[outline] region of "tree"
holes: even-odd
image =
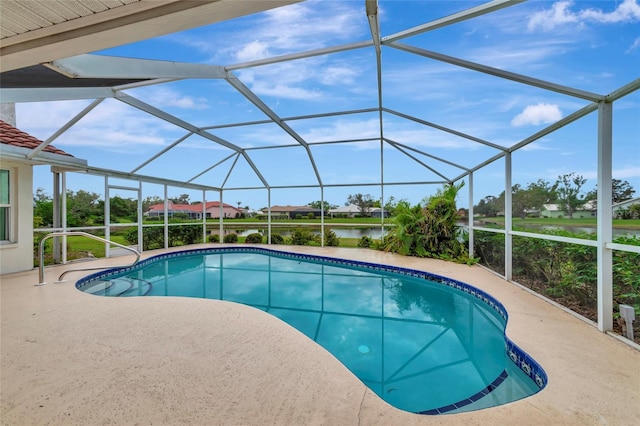
[[[398,202],[395,201],[395,197],[394,196],[390,196],[384,206],[384,211],[389,213],[390,216],[394,216]]]
[[[515,217],[520,217],[521,219],[525,219],[527,213],[528,207],[529,209],[528,202],[527,191],[523,188],[522,188],[520,184],[517,184],[512,187],[512,215]]]
[[[110,198],[109,204],[110,216],[110,222],[118,222],[123,220],[133,222],[135,222],[137,217],[137,201],[130,198],[126,198],[126,199],[116,195],[116,196]]]
[[[370,210],[374,203],[373,197],[369,194],[364,194],[359,193],[348,196],[347,201],[348,204],[353,204],[357,206],[360,212],[361,216],[369,216]]]
[[[555,203],[557,199],[557,183],[553,184],[543,179],[538,179],[538,181],[533,183],[529,183],[526,189],[527,193],[527,203],[529,208],[533,208],[541,210],[544,204]]]
[[[33,198],[33,205],[34,225],[37,221],[38,227],[43,225],[46,226],[53,226],[53,201],[51,197],[45,192],[43,188],[38,188]]]
[[[190,204],[190,198],[188,194],[181,194],[179,197],[169,198],[170,201],[175,204]]]
[[[80,190],[74,193],[72,190],[67,190],[67,224],[71,227],[90,226],[96,224],[103,215],[103,210],[101,210],[98,202],[100,195],[95,193],[82,190]]]
[[[306,205],[308,206],[315,209],[321,209],[323,205],[324,207],[324,212],[326,213],[330,210],[338,207],[337,205],[333,205],[331,204],[327,201],[321,201],[319,200],[317,201],[310,202]]]
[[[635,191],[628,181],[622,181],[618,179],[612,179],[612,200],[613,204],[622,202],[633,198]]]
[[[145,212],[149,210],[149,208],[153,205],[160,204],[164,204],[164,200],[161,198],[157,196],[148,196],[143,200],[142,205],[143,212]]]
[[[612,179],[612,203],[616,204],[633,198],[635,191],[628,181],[624,181],[617,179]],[[593,190],[588,192],[585,198],[589,201],[597,201],[597,185]]]
[[[386,238],[385,245],[385,250],[401,254],[422,257],[431,257],[467,263],[472,261],[469,257],[465,244],[458,239],[458,217],[455,199],[459,191],[463,186],[463,182],[458,185],[446,185],[434,195],[425,200],[424,208],[421,204],[412,207],[407,201],[400,201],[397,206],[397,214],[393,220],[395,225]]]
[[[515,184],[512,188],[512,213],[514,217],[518,217],[525,219],[528,212],[532,209],[541,210],[544,204],[551,203],[557,198],[556,191],[557,185],[552,185],[543,179],[539,179],[537,182],[528,184],[526,189],[519,184]]]
[[[488,217],[495,217],[501,209],[499,205],[499,200],[496,196],[489,195],[479,201],[479,202],[474,208],[474,213]]]
[[[578,207],[582,206],[585,202],[585,196],[580,194],[582,188],[586,182],[586,178],[573,172],[558,177],[557,184],[557,198],[561,208],[565,212],[566,212],[569,218],[573,218],[573,214]]]

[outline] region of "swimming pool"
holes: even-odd
[[[225,247],[169,253],[149,258],[132,267],[99,272],[76,282],[77,289],[96,295],[124,297],[131,296],[176,296],[218,299],[246,304],[265,311],[285,321],[328,350],[381,398],[400,409],[423,414],[455,413],[504,404],[536,393],[547,384],[546,373],[534,360],[505,336],[507,312],[497,300],[479,289],[458,281],[420,271],[383,265],[249,247]]]

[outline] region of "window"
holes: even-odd
[[[10,241],[10,220],[11,206],[10,202],[11,198],[10,189],[10,175],[9,170],[0,170],[0,241]]]

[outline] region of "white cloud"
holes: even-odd
[[[314,101],[322,101],[337,96],[344,97],[355,91],[358,77],[366,71],[366,67],[349,67],[334,58],[326,57],[316,57],[291,62],[279,63],[263,66],[258,69],[248,69],[237,71],[237,77],[259,96],[270,96],[281,99],[290,99]],[[332,86],[341,86],[340,92],[328,93]],[[358,63],[357,56],[353,63]]]
[[[235,53],[235,59],[241,62],[246,62],[261,59],[270,56],[269,49],[267,43],[256,40],[244,45],[241,49]]]
[[[528,144],[521,148],[522,151],[538,151],[553,150],[557,149],[544,145],[544,143],[548,141],[542,140],[538,140],[540,141],[533,142],[529,144]]]
[[[157,107],[172,107],[191,110],[201,110],[209,108],[206,98],[202,97],[195,98],[181,93],[179,91],[165,87],[153,87],[135,92],[134,96],[144,100]]]
[[[273,56],[316,49],[352,40],[356,37],[360,39],[368,37],[368,24],[361,4],[353,2],[308,1],[268,10],[253,17],[207,27],[194,36],[182,33],[166,37],[170,40],[210,56],[209,62],[223,65],[237,61],[243,62]]]
[[[598,9],[587,9],[580,12],[579,14],[582,19],[602,23],[615,23],[640,21],[640,6],[637,2],[637,0],[623,0],[614,11],[608,13]]]
[[[165,137],[169,129],[175,132],[176,127],[149,115],[136,110],[120,102],[111,99],[107,99],[95,108],[72,127],[52,143],[59,148],[77,146],[85,148],[90,147],[111,152],[133,152],[146,149],[150,146],[162,146],[166,144]],[[55,132],[80,111],[78,102],[72,101],[17,104],[17,115],[21,129],[41,139],[45,139]]]
[[[352,84],[359,73],[352,68],[347,66],[327,66],[323,71],[321,77],[321,82],[326,85],[347,84]]]
[[[517,127],[527,125],[536,125],[556,122],[563,117],[558,105],[553,104],[539,103],[537,104],[528,106],[511,121],[511,125]]]
[[[633,43],[625,53],[630,53],[639,48],[640,48],[640,37],[639,37],[635,39]]]
[[[570,1],[560,1],[553,4],[550,9],[540,11],[531,15],[528,24],[528,30],[532,31],[539,28],[543,30],[548,31],[560,26],[565,26],[571,24],[583,25],[589,22],[604,24],[621,23],[627,23],[640,21],[640,6],[636,0],[625,0],[612,11],[608,12],[602,11],[601,9],[589,8],[576,11],[570,10],[574,3]]]
[[[528,24],[528,28],[530,31],[540,27],[544,30],[550,30],[559,25],[578,22],[578,17],[568,9],[571,5],[571,1],[561,1],[553,4],[551,9],[541,11],[533,14],[530,18]]]
[[[379,120],[375,119],[357,120],[337,120],[325,126],[314,126],[300,133],[303,138],[308,142],[316,142],[342,140],[373,138],[379,137]],[[376,147],[379,147],[379,143],[377,143]]]
[[[628,167],[616,168],[612,171],[613,177],[619,179],[640,178],[640,166],[630,166]]]

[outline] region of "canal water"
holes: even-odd
[[[381,226],[371,227],[347,227],[341,226],[335,227],[325,226],[325,231],[333,230],[338,238],[350,238],[359,239],[365,236],[375,239],[380,239],[382,234]],[[258,228],[236,229],[230,226],[225,226],[224,233],[226,235],[233,233],[245,237],[250,234],[255,233],[260,233],[266,236],[267,234],[267,228]],[[311,230],[319,234],[322,228],[318,227],[303,226],[305,227],[290,227],[285,228],[279,227],[272,227],[272,234],[279,234],[285,237],[289,237],[294,230],[303,228]],[[219,229],[211,229],[211,234],[219,234]],[[384,229],[389,230],[388,225]]]
[[[325,225],[325,230],[333,230],[339,238],[350,238],[359,239],[365,236],[374,239],[380,239],[382,234],[381,225],[368,227],[353,227]],[[560,230],[578,234],[582,233],[595,234],[597,229],[593,227],[561,226],[563,227],[534,224],[525,224],[524,227],[532,232],[543,230],[547,231]],[[223,231],[225,235],[233,233],[243,237],[253,233],[260,233],[266,236],[268,227],[236,228],[228,224]],[[279,234],[285,237],[289,237],[294,230],[302,228],[311,230],[320,234],[320,226],[272,227],[272,234]],[[634,236],[640,238],[640,230],[636,229],[613,228],[613,236]],[[211,234],[219,234],[219,227],[210,227]],[[387,232],[392,227],[388,224],[384,226]]]

